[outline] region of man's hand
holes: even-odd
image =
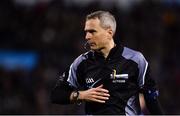
[[[103,89],[103,85],[101,85],[95,88],[93,88],[83,91],[79,91],[79,95],[78,99],[81,100],[86,101],[90,101],[102,103],[106,103],[104,102],[109,99],[110,95],[108,90],[107,89]]]

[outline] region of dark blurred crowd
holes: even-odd
[[[83,28],[86,14],[96,10],[107,10],[115,15],[118,25],[115,40],[118,44],[122,44],[131,48],[141,51],[150,63],[153,77],[157,82],[160,90],[160,101],[165,114],[180,114],[180,91],[179,87],[180,83],[180,54],[179,50],[180,42],[180,4],[177,2],[166,2],[151,0],[140,0],[143,2],[136,4],[127,10],[121,8],[114,4],[108,7],[101,2],[95,1],[89,3],[85,5],[69,5],[66,0],[49,0],[49,2],[40,2],[34,5],[27,6],[13,2],[19,0],[0,0],[0,50],[31,51],[37,52],[39,57],[37,66],[31,70],[20,69],[12,70],[7,70],[2,66],[0,66],[0,114],[83,114],[82,106],[70,105],[61,105],[51,104],[50,99],[50,92],[59,76],[72,62],[77,56],[86,51],[83,46],[84,42],[85,42]]]

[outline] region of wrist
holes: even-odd
[[[79,106],[81,104],[81,100],[79,99],[79,95],[80,95],[79,91],[73,91],[71,94],[71,100],[73,103],[77,103]]]
[[[82,101],[84,100],[83,91],[79,91],[79,94],[78,99]]]

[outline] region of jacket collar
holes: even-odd
[[[125,48],[121,45],[116,44],[116,46],[111,49],[109,53],[109,54],[106,59],[114,59],[118,57],[121,57],[123,49]],[[105,61],[105,59],[102,53],[94,52],[94,57],[97,59],[104,59]]]

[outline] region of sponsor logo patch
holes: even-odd
[[[116,74],[116,70],[114,68],[112,74],[110,74],[110,79],[112,79],[112,83],[125,83],[128,78],[128,74]]]

